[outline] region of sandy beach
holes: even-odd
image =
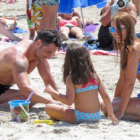
[[[75,125],[61,121],[54,121],[54,125],[51,126],[46,124],[33,124],[33,120],[38,119],[49,118],[46,114],[45,116],[44,107],[46,105],[38,104],[33,107],[29,110],[30,117],[29,122],[21,123],[11,122],[11,117],[10,108],[4,108],[0,107],[0,140],[55,140],[53,139],[60,140],[87,140],[85,139],[92,140],[140,140],[140,122],[125,121],[121,120],[119,125],[115,125],[111,124],[111,121],[102,114],[102,120],[98,123],[91,123],[87,122],[79,124],[80,125]],[[103,55],[91,55],[92,61],[96,71],[99,76],[103,80],[110,97],[113,97],[115,91],[115,87],[119,76],[119,63],[119,57]],[[14,4],[5,4],[4,2],[0,2],[0,13],[8,14],[14,16],[18,18],[17,22],[17,26],[25,30],[28,30],[28,27],[26,17],[26,0],[19,0]],[[49,60],[50,65],[52,73],[58,86],[59,92],[65,94],[66,89],[64,84],[62,80],[62,67],[64,60],[64,54],[57,54],[54,58]],[[50,97],[47,93],[43,93],[45,87],[43,82],[38,73],[36,68],[29,76],[30,80],[32,86],[38,90],[43,96],[50,98]],[[87,8],[83,9],[84,17],[93,19],[95,23],[100,23],[100,15],[101,9],[97,9],[95,5]],[[136,81],[132,95],[135,96],[140,92],[140,85],[138,81]],[[11,45],[12,43],[0,42],[0,50]],[[136,28],[136,32],[140,32],[140,17],[139,15],[137,22]],[[14,34],[19,36],[23,35],[27,39],[29,35],[28,33],[23,33],[21,34]],[[97,37],[99,25],[97,29],[93,34],[96,39]],[[73,42],[77,42],[77,40],[69,40],[68,43]],[[83,41],[78,41],[77,43],[83,44]],[[15,85],[13,85],[12,88],[19,88]],[[79,8],[77,8],[76,11],[80,12]],[[102,101],[101,96],[100,99]]]

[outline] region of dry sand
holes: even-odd
[[[22,123],[10,122],[11,116],[9,109],[4,108],[0,108],[0,113],[3,113],[3,116],[0,116],[0,140],[30,140],[28,139],[37,140],[54,140],[52,139],[61,140],[69,139],[80,140],[90,139],[95,140],[104,140],[102,139],[111,140],[140,140],[140,122],[120,121],[120,125],[112,125],[110,121],[103,115],[100,123],[89,123],[85,122],[78,125],[73,125],[62,121],[58,121],[52,126],[45,124],[39,124],[35,125],[31,122],[35,119],[37,119],[44,115],[44,104],[38,104],[30,109],[30,122]],[[92,61],[97,72],[104,82],[107,90],[110,96],[113,97],[114,92],[115,88],[119,75],[119,65],[115,61],[116,57],[112,56],[105,56],[91,55]],[[21,0],[14,4],[6,4],[0,1],[0,12],[13,15],[18,17],[18,27],[28,31],[28,26],[27,26],[25,10],[26,6],[26,0]],[[56,58],[49,60],[50,66],[51,66],[51,70],[55,78],[58,88],[60,92],[65,94],[65,86],[62,80],[62,66],[64,59],[64,55],[56,55]],[[29,76],[32,86],[39,90],[41,94],[45,96],[50,96],[43,93],[45,87],[42,80],[39,75],[36,68]],[[101,9],[98,9],[94,6],[87,8],[83,9],[84,17],[86,18],[91,17],[95,22],[99,22],[100,18],[100,13]],[[133,91],[133,95],[137,95],[140,90],[140,86],[137,80]],[[11,45],[10,43],[4,43],[0,42],[0,48],[2,49]],[[140,16],[138,22],[136,26],[136,31],[140,33]],[[92,34],[97,38],[98,29]],[[29,34],[22,34],[28,39]],[[77,41],[71,40],[67,42],[75,42]],[[12,88],[18,88],[15,84]],[[75,10],[80,11],[79,8]],[[19,36],[20,34],[15,34]],[[82,43],[82,41],[78,43]]]

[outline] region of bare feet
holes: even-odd
[[[86,40],[84,39],[89,40],[91,39],[91,35],[87,36],[84,36],[79,39],[80,40]]]

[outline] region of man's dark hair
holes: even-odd
[[[61,46],[61,40],[59,34],[54,30],[42,30],[41,33],[40,31],[34,41],[36,42],[37,40],[41,40],[43,45],[49,45],[50,43],[54,43],[59,49]]]

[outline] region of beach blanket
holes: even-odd
[[[8,38],[9,37],[1,37],[0,40],[0,42],[5,42],[15,44],[16,44],[20,41],[13,41]],[[21,39],[25,39],[23,35],[20,36]]]
[[[15,30],[11,31],[13,33],[28,33],[28,31],[26,31],[18,27],[16,27]]]
[[[140,33],[136,33],[136,35],[139,39],[140,37]]]
[[[98,26],[100,24],[89,24],[91,25],[87,25],[85,28],[85,32],[90,32],[88,33],[93,32],[94,32]]]
[[[110,51],[98,50],[90,50],[90,54],[93,55],[108,55],[115,56],[119,56],[119,54],[117,54],[117,52],[113,50],[114,51]],[[64,50],[59,49],[56,53],[57,54],[65,54],[66,53],[66,49]]]

